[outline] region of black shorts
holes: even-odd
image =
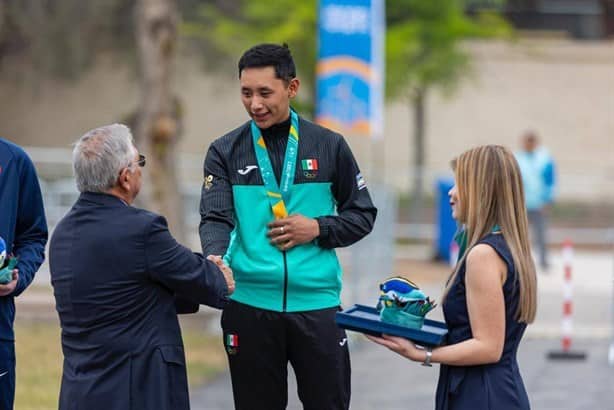
[[[229,361],[235,406],[236,410],[281,410],[286,408],[288,399],[287,374],[288,361],[292,365],[297,379],[298,395],[305,410],[349,410],[351,377],[350,363],[346,332],[335,325],[335,314],[340,308],[336,307],[312,311],[287,313],[264,310],[232,301],[224,309],[221,321],[225,347]]]

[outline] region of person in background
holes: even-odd
[[[528,240],[528,226],[520,171],[512,152],[501,146],[487,145],[472,149],[460,155],[453,163],[456,184],[449,193],[453,216],[463,227],[457,238],[460,250],[460,258],[444,289],[442,304],[445,322],[448,329],[447,346],[420,348],[407,339],[385,335],[381,337],[367,336],[372,340],[411,360],[429,366],[433,363],[441,363],[436,396],[436,410],[530,410],[530,404],[520,373],[516,357],[518,348],[526,328],[535,319],[537,302],[535,269]]]
[[[16,381],[15,376],[15,338],[13,328],[15,316],[15,305],[14,298],[20,295],[30,284],[45,258],[44,251],[48,237],[48,233],[41,192],[35,168],[31,160],[22,148],[6,140],[0,138],[0,236],[5,240],[7,256],[11,254],[18,258],[18,263],[13,271],[13,279],[5,284],[0,284],[0,410],[9,410],[13,408]]]
[[[189,410],[189,399],[184,350],[174,297],[179,294],[200,303],[219,307],[234,288],[232,273],[219,258],[210,257],[206,259],[177,243],[168,230],[166,221],[162,216],[131,206],[141,187],[141,168],[146,165],[146,158],[135,149],[130,131],[125,125],[115,124],[90,130],[76,142],[73,153],[73,168],[80,197],[55,229],[50,242],[50,274],[62,331],[61,337],[64,360],[59,409],[134,409]]]
[[[539,254],[540,267],[546,271],[549,267],[549,262],[547,242],[548,213],[554,198],[556,179],[555,164],[553,159],[546,148],[539,144],[538,136],[533,131],[527,131],[522,138],[522,149],[515,153],[522,175],[528,218],[533,230],[533,235]]]
[[[235,408],[239,410],[282,410],[287,406],[287,366],[290,361],[297,377],[298,395],[306,410],[348,409],[350,400],[350,361],[345,331],[336,326],[335,315],[340,308],[342,273],[334,248],[350,245],[371,232],[377,213],[352,152],[342,136],[302,118],[290,106],[290,100],[296,96],[300,85],[292,56],[286,45],[260,44],[246,51],[239,60],[238,69],[242,102],[251,120],[212,143],[206,156],[200,212],[201,216],[200,233],[203,254],[224,256],[235,274],[237,284],[236,291],[222,313],[222,327],[230,368]]]

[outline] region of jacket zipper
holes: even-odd
[[[288,279],[287,258],[286,251],[283,251],[284,271],[284,277],[283,296],[283,300],[282,311],[286,313],[287,305],[287,295]]]

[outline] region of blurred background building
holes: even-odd
[[[431,92],[425,100],[425,137],[422,158],[426,210],[415,223],[432,223],[432,199],[437,178],[450,176],[449,159],[475,144],[495,143],[517,148],[521,134],[528,129],[535,130],[556,159],[559,173],[558,211],[589,225],[604,225],[599,221],[590,222],[591,214],[612,217],[614,162],[614,0],[467,0],[464,13],[469,17],[485,12],[501,14],[513,28],[514,34],[505,39],[467,38],[460,47],[471,57],[471,71],[467,80],[460,82],[454,93]],[[86,130],[104,123],[129,121],[140,100],[139,71],[134,69],[134,5],[128,1],[92,2],[88,7],[75,0],[52,3],[34,0],[23,2],[4,1],[0,14],[0,134],[26,147],[38,166],[46,194],[50,222],[55,223],[75,197],[70,171],[70,144]],[[210,142],[247,119],[238,96],[234,58],[222,59],[207,46],[191,47],[190,39],[192,15],[215,9],[227,16],[239,15],[240,1],[229,2],[188,0],[176,2],[184,20],[179,30],[177,59],[173,62],[172,86],[181,103],[181,135],[177,140],[179,184],[184,199],[183,212],[187,233],[196,233],[203,157]],[[399,221],[407,220],[406,201],[414,172],[415,144],[411,137],[415,122],[412,110],[401,92],[386,102],[384,137],[376,145],[381,154],[374,157],[371,141],[361,136],[346,135],[367,175],[377,175],[374,184],[387,184],[400,200]],[[80,15],[83,20],[74,22],[73,32],[59,26],[63,21]],[[313,67],[299,66],[299,76],[310,77]],[[110,22],[100,23],[95,14],[110,16]],[[55,39],[58,47],[43,51]],[[27,26],[28,18],[41,24]]]
[[[359,161],[379,210],[375,231],[355,246],[339,251],[344,270],[344,303],[367,303],[374,298],[377,281],[393,274],[407,274],[436,298],[450,268],[431,259],[445,251],[456,225],[450,218],[445,188],[451,181],[450,159],[477,144],[501,144],[518,150],[524,131],[533,130],[555,158],[558,176],[557,197],[551,212],[550,245],[555,248],[567,237],[582,247],[575,258],[577,334],[592,340],[590,362],[567,368],[545,362],[543,349],[557,344],[560,326],[562,271],[560,252],[553,249],[553,267],[548,274],[540,271],[538,320],[528,331],[540,343],[527,345],[522,365],[535,409],[586,409],[611,403],[612,368],[606,368],[604,350],[611,335],[610,354],[614,363],[613,305],[611,279],[614,224],[614,0],[390,0],[385,2],[386,18],[385,101],[381,139],[343,131]],[[147,154],[145,190],[138,205],[167,215],[174,234],[195,250],[201,249],[197,233],[204,154],[213,140],[249,119],[240,102],[236,61],[244,50],[258,42],[287,42],[295,57],[302,82],[296,109],[307,118],[315,117],[318,15],[322,0],[0,0],[0,135],[25,147],[37,166],[51,230],[78,197],[71,170],[71,144],[87,130],[107,123],[124,122],[133,128],[139,149]],[[61,356],[58,328],[47,265],[43,266],[31,287],[18,300],[18,358],[17,409],[57,408]],[[203,308],[203,315],[183,324],[192,387],[224,371],[225,355],[218,347],[219,331],[215,314]],[[373,368],[380,367],[390,375],[392,356],[379,357],[367,348],[353,369],[370,375],[368,387],[356,385],[357,409],[381,407],[383,402],[364,404],[390,389],[374,387]],[[409,402],[432,404],[434,380],[399,368],[399,380],[423,380],[423,389],[398,389],[397,409]],[[207,389],[193,395],[193,408],[217,408],[205,399],[218,396],[222,409],[227,409],[230,382],[222,380],[218,395]],[[203,335],[205,316],[214,325]]]

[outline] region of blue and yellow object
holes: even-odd
[[[13,271],[18,262],[18,258],[7,254],[6,243],[2,237],[0,237],[0,284],[7,284],[13,280]]]
[[[423,293],[415,283],[403,277],[395,276],[386,280],[379,285],[380,289],[380,295],[376,309],[380,312],[380,318],[382,322],[394,324],[416,329],[420,329],[423,325],[426,314],[436,307],[436,303]]]

